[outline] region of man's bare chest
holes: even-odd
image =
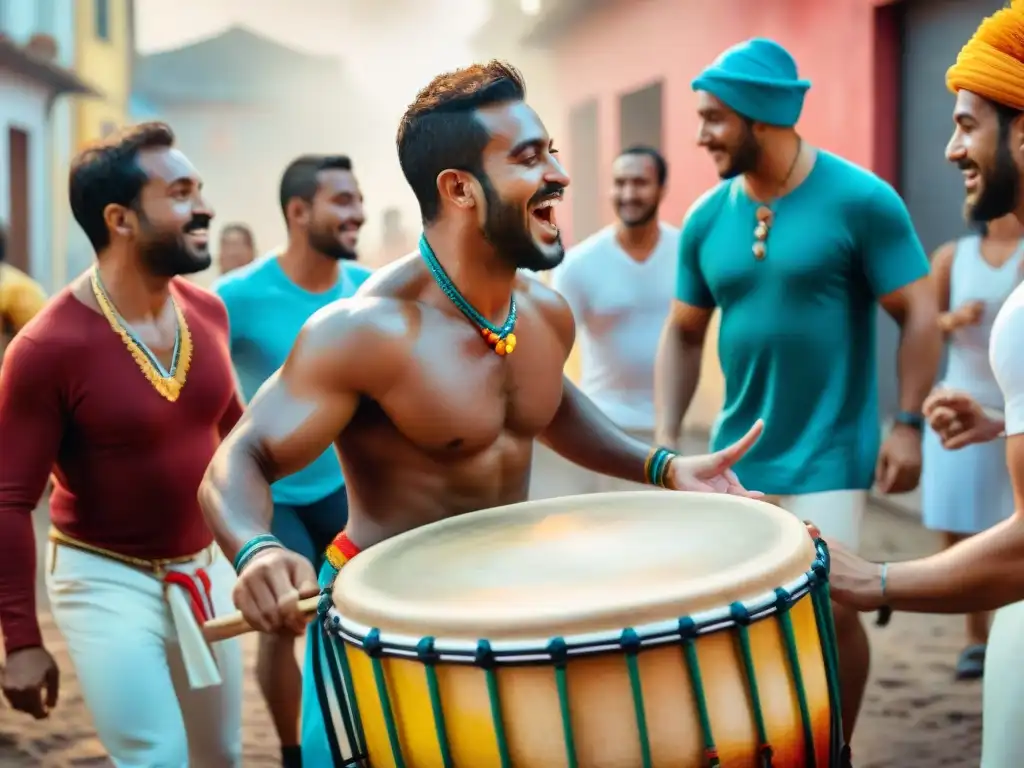
[[[490,447],[505,434],[523,438],[533,438],[541,434],[552,421],[561,401],[564,354],[554,336],[542,326],[531,335],[529,325],[523,334],[517,333],[520,341],[513,355],[498,356],[477,337],[461,332],[424,339],[406,373],[381,401],[380,406],[398,430],[410,441],[426,450],[472,452]]]

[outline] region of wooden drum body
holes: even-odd
[[[730,768],[837,766],[842,745],[834,637],[827,583],[827,553],[790,514],[762,502],[719,495],[638,492],[581,496],[514,505],[443,521],[389,540],[352,559],[338,575],[326,624],[334,690],[340,690],[336,719],[355,756],[348,764],[385,768],[693,768],[720,765]]]

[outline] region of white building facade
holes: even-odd
[[[66,175],[71,149],[71,113],[66,94],[88,93],[88,88],[71,72],[74,61],[74,0],[0,0],[0,218],[8,232],[7,261],[31,275],[51,292],[64,283],[68,223]]]

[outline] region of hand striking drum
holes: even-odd
[[[321,620],[328,619],[334,574],[357,551],[439,520],[526,500],[533,442],[537,438],[568,459],[594,471],[670,489],[749,495],[729,469],[760,435],[760,422],[736,443],[712,455],[683,458],[631,438],[617,428],[561,374],[574,339],[573,317],[563,298],[519,271],[554,268],[565,255],[554,213],[569,182],[542,122],[526,104],[522,77],[510,66],[495,61],[440,75],[420,93],[402,120],[397,141],[401,166],[421,206],[425,232],[418,251],[375,274],[353,299],[336,303],[310,318],[283,368],[268,380],[212,461],[199,496],[217,540],[240,571],[234,598],[247,623],[262,631],[304,630],[306,622],[298,601],[322,591]],[[396,699],[395,739],[414,739],[395,759],[352,732],[350,758],[333,725],[346,719],[327,693],[343,688],[333,636],[318,621],[311,627],[304,684],[303,757],[307,766],[361,765],[368,743],[372,765],[487,765],[474,759],[437,762],[410,718],[425,718],[430,700]],[[350,500],[349,525],[329,551],[319,586],[309,560],[279,546],[269,533],[272,509],[270,483],[307,465],[334,442],[339,452]],[[497,534],[475,540],[484,555],[502,542]],[[596,561],[616,556],[610,551],[593,553]],[[397,666],[378,667],[385,680]],[[513,765],[506,753],[496,765]],[[587,759],[578,765],[607,765]]]

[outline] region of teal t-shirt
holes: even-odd
[[[322,293],[311,293],[292,282],[281,268],[276,255],[271,254],[225,276],[216,282],[213,289],[225,303],[229,315],[232,358],[245,399],[249,401],[264,382],[283,365],[304,323],[317,311],[335,301],[351,297],[371,273],[366,267],[347,261],[342,261],[339,282],[331,289]],[[281,504],[304,505],[323,499],[341,488],[344,483],[336,451],[332,447],[306,468],[273,484],[272,489],[274,501]]]
[[[796,189],[776,202],[764,260],[755,260],[752,249],[758,204],[746,194],[741,178],[724,181],[699,199],[688,212],[681,234],[676,298],[692,306],[721,309],[718,352],[725,379],[725,403],[711,434],[715,451],[740,438],[759,417],[766,419],[764,435],[735,468],[744,486],[770,494],[796,494],[871,487],[880,440],[876,360],[876,300],[925,276],[930,267],[905,205],[892,187],[868,171],[828,152],[819,151],[812,171]]]

